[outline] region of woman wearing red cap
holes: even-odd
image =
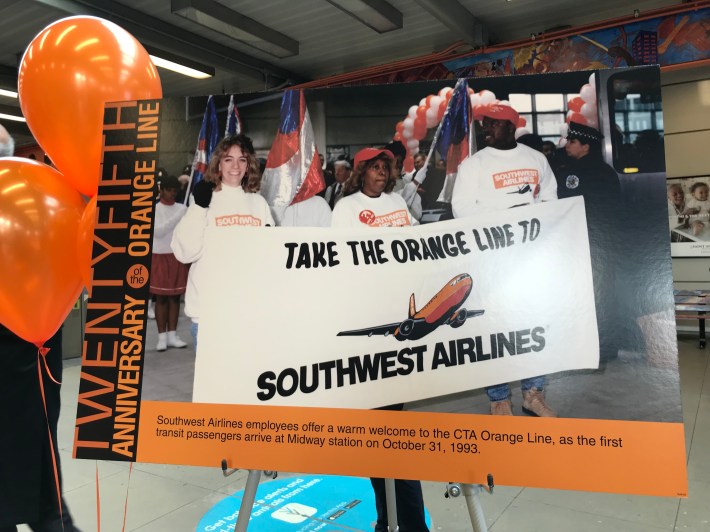
[[[332,216],[332,227],[389,227],[406,226],[416,224],[409,211],[405,200],[398,194],[392,193],[396,179],[392,171],[394,156],[388,149],[366,148],[357,153],[354,158],[355,170],[343,187],[343,198],[335,204]],[[398,526],[402,532],[429,532],[426,523],[421,485],[419,481],[396,479],[395,484]],[[384,479],[371,477],[378,517],[375,532],[384,532],[388,530],[388,521]],[[381,408],[389,410],[403,410],[402,403]]]
[[[356,227],[364,225],[375,227],[385,227],[404,226],[416,224],[408,209],[405,201],[400,195],[391,193],[395,185],[395,177],[392,171],[394,156],[388,149],[366,148],[355,154],[355,170],[343,187],[343,198],[335,205],[332,218],[332,227]]]

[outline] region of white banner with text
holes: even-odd
[[[193,402],[370,408],[434,397],[561,371],[599,367],[599,344],[585,212],[583,198],[571,198],[427,225],[397,228],[247,228],[236,226],[213,227],[207,230],[202,260],[212,273],[200,287],[200,320],[193,395]]]

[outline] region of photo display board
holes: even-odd
[[[710,253],[710,190],[710,176],[696,176],[694,177],[672,178],[667,180],[668,211],[671,243],[671,252],[673,257],[707,257]]]
[[[215,266],[201,296],[200,340],[195,359],[191,401],[142,400],[159,377],[146,370],[148,357],[166,355],[146,348],[148,286],[157,172],[162,166],[175,175],[192,156],[203,116],[196,97],[185,104],[185,99],[118,102],[105,106],[103,158],[93,250],[93,283],[88,304],[74,447],[75,457],[218,467],[224,458],[230,467],[312,473],[483,483],[493,473],[495,484],[686,497],[687,483],[673,306],[665,173],[619,174],[620,187],[612,209],[595,212],[594,204],[575,197],[411,227],[395,228],[247,228],[228,225],[205,240],[204,255]],[[304,92],[317,139],[331,146],[384,146],[410,107],[454,81],[323,89]],[[661,103],[657,67],[595,72],[600,130],[607,140],[618,127],[608,116],[622,98],[642,94]],[[578,94],[591,72],[468,80],[473,91],[491,90],[500,101],[515,95]],[[278,128],[281,94],[235,95],[243,126],[258,153],[268,151]],[[559,418],[536,418],[520,415],[520,379],[547,375],[546,395]],[[510,381],[517,416],[491,416],[484,387]],[[372,410],[395,403],[406,403],[405,411]],[[613,143],[605,141],[605,159],[614,161]],[[587,236],[605,234],[603,242]]]

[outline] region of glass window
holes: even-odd
[[[561,113],[541,113],[536,115],[537,129],[537,134],[542,136],[549,135],[560,135],[560,127],[565,121],[565,114],[560,112]]]
[[[509,100],[512,107],[519,113],[528,113],[532,111],[532,99],[531,95],[527,94],[509,94]]]
[[[614,116],[617,132],[612,138],[613,162],[616,169],[622,172],[626,169],[633,168],[640,172],[661,172],[665,170],[663,127],[660,84],[657,78],[640,79],[636,76],[631,79],[626,79],[626,73],[621,73],[611,77],[608,87],[609,112]]]
[[[565,108],[563,96],[562,94],[537,94],[535,97],[535,110],[538,112],[542,112],[563,111]]]

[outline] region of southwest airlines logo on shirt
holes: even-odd
[[[241,215],[236,214],[232,215],[228,215],[216,217],[215,222],[217,227],[236,226],[234,225],[245,226],[261,226],[261,220],[251,215]]]
[[[374,227],[385,227],[406,226],[410,225],[409,217],[405,210],[399,210],[386,214],[377,217],[372,210],[362,210],[359,215],[359,220],[365,224]]]
[[[537,169],[519,169],[493,174],[493,178],[494,188],[499,189],[509,187],[518,187],[524,185],[537,185],[539,182],[539,174]]]

